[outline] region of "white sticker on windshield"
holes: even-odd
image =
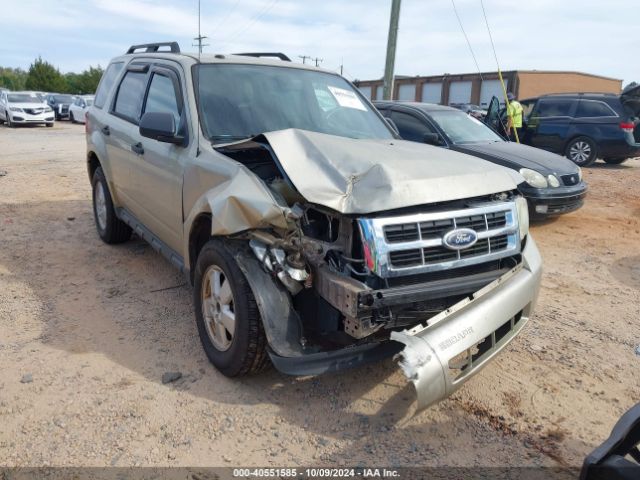
[[[360,100],[355,93],[355,92],[344,89],[338,88],[339,87],[328,86],[328,88],[340,106],[348,108],[359,109],[357,110],[367,111],[366,107]]]

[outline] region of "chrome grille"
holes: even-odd
[[[430,272],[477,264],[513,255],[520,252],[519,236],[515,202],[497,202],[475,206],[461,210],[409,215],[396,217],[364,218],[358,220],[364,248],[366,266],[374,273],[384,278]],[[479,238],[476,243],[467,248],[456,250],[448,248],[443,241],[443,235],[457,228],[473,229]]]

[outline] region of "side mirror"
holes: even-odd
[[[385,117],[384,118],[387,123],[396,135],[399,135],[399,131],[395,123],[391,118]]]
[[[437,133],[426,133],[423,138],[423,142],[427,144],[435,145],[436,146],[440,146],[442,145],[442,141],[440,135]]]
[[[184,143],[184,137],[176,134],[175,120],[173,114],[165,112],[147,112],[142,117],[139,126],[139,131],[142,136],[166,143],[170,143],[180,145]]]

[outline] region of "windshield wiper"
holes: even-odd
[[[208,138],[213,143],[221,143],[230,142],[252,138],[256,135],[252,134],[248,135],[213,135]]]

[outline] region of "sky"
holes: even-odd
[[[196,51],[192,41],[198,31],[198,0],[0,0],[0,66],[27,68],[38,55],[58,67],[62,72],[81,71],[92,65],[106,66],[112,57],[122,54],[132,44],[174,40],[179,42],[183,51]],[[201,30],[210,45],[203,50],[208,53],[229,53],[245,51],[280,51],[301,62],[300,55],[322,58],[321,67],[335,71],[343,63],[345,76],[351,80],[377,79],[383,76],[391,0],[201,0]],[[640,31],[634,1],[606,0],[483,0],[499,63],[503,70],[575,70],[624,80],[623,85],[640,79],[635,53]],[[402,0],[395,71],[396,75],[433,75],[478,72],[456,17],[452,0]],[[496,71],[496,63],[479,0],[454,0],[481,71]]]

